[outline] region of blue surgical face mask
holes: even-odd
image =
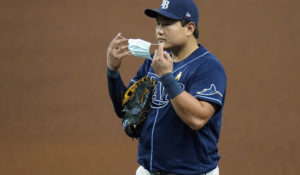
[[[128,39],[128,48],[132,55],[133,54],[135,56],[142,58],[144,58],[152,60],[152,59],[149,52],[150,50],[151,43],[143,40],[141,39]]]

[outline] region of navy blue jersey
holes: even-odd
[[[173,71],[173,75],[183,89],[198,99],[218,105],[217,110],[204,127],[197,131],[191,130],[179,117],[174,110],[171,103],[167,92],[155,73],[151,66],[151,60],[146,60],[132,79],[129,86],[141,78],[146,75],[150,78],[158,80],[158,84],[152,97],[151,108],[144,125],[138,144],[138,156],[137,160],[140,165],[152,172],[158,171],[186,175],[190,175],[206,173],[217,167],[220,158],[217,145],[219,139],[220,129],[222,121],[222,111],[225,99],[226,85],[226,77],[225,72],[221,64],[214,55],[207,51],[203,46],[198,46],[200,47],[185,59],[179,62],[174,62]]]
[[[198,131],[193,131],[178,117],[173,108],[167,93],[161,82],[158,83],[152,98],[151,109],[145,122],[144,127],[139,140],[138,149],[138,162],[145,168],[151,171],[160,171],[179,174],[196,174],[208,172],[217,167],[219,158],[217,145],[219,136],[222,119],[222,108],[224,103],[226,87],[226,77],[224,69],[216,57],[209,52],[202,46],[201,46],[184,60],[174,63],[173,74],[175,78],[183,89],[198,99],[219,105],[218,110],[210,119],[203,128]],[[158,82],[158,78],[151,66],[151,60],[146,60],[137,73],[137,75],[131,81],[130,85],[146,75],[150,78],[156,79]]]

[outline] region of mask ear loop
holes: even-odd
[[[160,44],[151,43],[151,45],[158,45]],[[128,40],[128,39],[122,36],[119,36],[122,38]]]
[[[151,43],[151,45],[152,45],[156,46],[160,44]],[[128,39],[122,36],[119,36],[122,38],[128,41]],[[131,52],[129,55],[133,55],[134,56]]]
[[[128,40],[128,39],[122,36],[118,36],[124,39]]]

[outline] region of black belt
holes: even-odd
[[[176,174],[163,172],[151,172],[150,175],[178,175]],[[198,175],[202,175],[204,174],[200,174]]]

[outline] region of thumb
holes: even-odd
[[[169,61],[173,61],[173,60],[168,52],[164,51],[163,54],[165,58]]]

